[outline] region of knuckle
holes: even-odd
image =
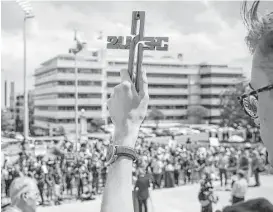
[[[125,91],[129,91],[131,88],[131,83],[127,81],[125,81],[121,83],[122,90]]]
[[[148,95],[147,93],[144,97],[145,100],[149,101],[150,99],[149,93]]]

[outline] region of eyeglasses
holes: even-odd
[[[256,90],[254,90],[247,94],[243,94],[242,96],[238,97],[238,99],[246,114],[250,116],[253,120],[254,119],[258,118],[257,108],[258,102],[258,93],[265,92],[263,91],[268,91],[273,89],[273,84],[271,85],[270,85],[260,88]],[[250,87],[252,86],[250,85],[249,85]]]

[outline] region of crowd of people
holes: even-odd
[[[259,174],[262,170],[266,160],[266,153],[265,148],[261,145],[254,148],[246,148],[226,146],[214,147],[207,145],[206,147],[196,144],[177,144],[173,136],[167,145],[147,141],[143,138],[138,140],[135,147],[137,152],[140,156],[133,168],[133,183],[135,184],[139,176],[143,173],[148,174],[153,189],[169,188],[186,184],[199,183],[205,173],[209,173],[210,177],[215,180],[220,179],[222,186],[226,186],[230,178],[235,174],[238,169],[246,171],[246,176],[255,175],[256,182],[255,186],[260,186]],[[19,159],[12,164],[6,158],[2,171],[1,184],[2,182],[2,197],[9,197],[9,187],[14,179],[21,176],[27,176],[35,179],[40,193],[40,205],[60,204],[66,200],[78,199],[83,201],[95,199],[96,195],[101,194],[106,182],[108,168],[106,165],[106,157],[107,147],[109,142],[98,140],[92,140],[81,144],[78,154],[72,153],[75,151],[75,147],[71,142],[65,141],[56,148],[51,149],[49,155],[45,156],[31,156],[24,154],[20,154]]]

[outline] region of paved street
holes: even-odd
[[[152,197],[152,205],[149,201],[150,212],[191,212],[200,211],[200,206],[197,199],[197,193],[200,185],[196,184],[192,185],[183,186],[171,189],[165,189],[153,191],[151,195]],[[100,210],[101,199],[98,199],[94,201],[84,202],[75,202],[66,204],[59,206],[43,207],[39,208],[38,212],[58,212],[62,211],[69,212],[99,212]],[[260,197],[264,197],[268,199],[273,202],[273,181],[273,176],[262,176],[261,183],[262,181],[262,186],[258,188],[250,188],[247,195],[247,199],[251,198]],[[219,187],[216,182],[216,192],[220,199],[219,203],[213,209],[219,209],[228,204],[228,201],[230,197],[230,191],[220,191]]]

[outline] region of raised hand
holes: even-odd
[[[121,73],[121,83],[114,87],[114,91],[111,96],[107,103],[109,111],[112,121],[115,126],[114,143],[118,145],[124,145],[134,147],[138,134],[139,128],[146,115],[149,98],[148,91],[148,84],[147,79],[146,72],[142,71],[139,75],[138,79],[139,83],[139,93],[137,93],[136,89],[130,78],[128,71],[123,69],[120,73]]]

